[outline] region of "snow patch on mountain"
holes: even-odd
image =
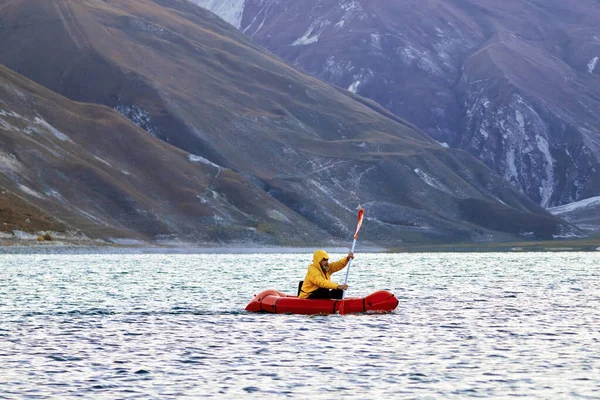
[[[516,156],[515,153],[515,149],[510,149],[506,154],[506,164],[504,176],[505,180],[513,183],[517,188],[519,184],[519,172],[517,166]]]
[[[276,210],[268,210],[267,213],[267,214],[270,218],[283,222],[290,223],[293,222],[282,213]]]
[[[71,207],[86,218],[97,223],[99,223],[106,226],[110,226],[109,225],[106,221],[99,217],[93,215],[87,212],[80,208],[73,206]]]
[[[7,154],[1,151],[0,152],[0,172],[6,175],[9,171],[10,172],[16,173],[21,171],[23,166],[16,158],[13,154]]]
[[[132,17],[128,19],[130,26],[137,29],[147,32],[153,33],[159,35],[163,34],[166,32],[164,28],[144,20]]]
[[[543,165],[545,174],[545,179],[542,179],[540,188],[541,204],[544,208],[550,204],[550,200],[554,189],[554,160],[551,154],[549,143],[545,137],[537,135],[535,137],[538,147],[542,154],[544,161]]]
[[[588,67],[588,71],[591,75],[593,73],[598,63],[599,59],[599,57],[595,57],[589,62],[587,66]]]
[[[0,87],[1,87],[5,90],[13,93],[22,100],[27,100],[28,96],[23,92],[14,86],[3,82],[1,84],[0,82]]]
[[[156,137],[158,133],[155,127],[153,126],[151,118],[149,113],[140,107],[136,105],[122,105],[115,106],[115,110],[135,124],[137,126],[145,130],[152,135]]]
[[[340,4],[340,7],[347,13],[353,12],[354,11],[358,11],[362,10],[362,6],[361,6],[360,2],[359,2],[355,0],[351,0],[349,1],[345,1]]]
[[[559,215],[571,212],[579,209],[584,208],[595,206],[600,206],[600,196],[596,196],[575,202],[555,207],[548,208],[547,210],[554,215]]]
[[[421,50],[411,46],[397,49],[396,51],[399,55],[402,61],[403,62],[408,65],[415,63],[419,69],[431,75],[439,77],[443,75],[443,70],[433,58],[428,50]]]
[[[320,33],[312,36],[310,36],[313,30],[309,29],[305,34],[303,37],[299,38],[291,44],[294,46],[305,45],[307,45],[318,42],[319,37]]]
[[[361,83],[362,82],[358,80],[358,81],[353,82],[348,88],[348,92],[349,91],[356,94],[357,92],[357,90]]]
[[[42,199],[43,197],[41,194],[26,186],[21,184],[18,185],[18,186],[20,190],[34,197]]]
[[[245,0],[190,0],[194,3],[211,11],[238,29],[240,29],[245,5]]]
[[[374,78],[375,75],[373,71],[369,69],[360,69],[360,73],[354,74],[352,78],[352,82],[349,86],[347,90],[357,94],[359,86],[363,85],[369,81]]]
[[[10,110],[8,111],[6,111],[2,109],[0,109],[0,116],[11,117],[19,119],[23,119],[25,118],[19,115],[19,114],[15,112]]]
[[[112,167],[112,165],[105,160],[99,157],[94,155],[93,157],[97,160],[106,165],[110,167]]]
[[[70,141],[69,137],[63,133],[58,130],[43,119],[38,117],[34,118],[34,123],[41,126],[45,128],[49,131],[58,139],[62,141]]]
[[[417,51],[412,48],[409,46],[410,47],[400,48],[402,49],[397,49],[404,63],[409,64],[414,60],[416,59],[418,55]]]
[[[515,117],[520,129],[521,133],[521,134],[525,134],[524,130],[525,128],[525,122],[524,118],[522,114],[519,110],[515,110]]]
[[[211,166],[220,170],[221,168],[220,166],[214,163],[203,157],[197,155],[191,154],[188,155],[188,160],[194,163],[199,163]]]
[[[199,195],[196,196],[200,201],[202,204],[207,204],[208,202],[208,200],[206,198],[199,194]]]
[[[49,197],[52,197],[58,199],[62,201],[66,201],[62,195],[55,189],[50,189],[46,191],[45,190],[44,194]]]
[[[371,46],[377,50],[382,51],[383,49],[381,41],[381,35],[378,33],[372,33],[371,32],[370,37]]]
[[[8,118],[8,117],[19,120],[26,121],[30,125],[22,129],[20,129],[12,125],[7,121],[0,117],[0,128],[5,130],[18,132],[22,132],[28,135],[35,133],[42,134],[46,131],[50,132],[54,136],[61,141],[66,142],[71,141],[68,136],[60,131],[40,117],[35,117],[33,122],[13,111],[7,111],[0,109],[0,116]]]
[[[247,26],[243,28],[242,32],[251,36],[259,32],[264,25],[270,15],[269,14],[270,9],[273,5],[278,3],[272,3],[267,1],[267,2],[262,4],[263,6],[255,15],[252,20]],[[262,20],[258,26],[251,31],[250,30],[255,24],[257,20],[262,14]]]
[[[447,193],[450,193],[448,189],[436,179],[418,168],[417,167],[414,171],[426,184],[437,189]]]
[[[350,24],[350,22],[354,16],[358,15],[359,18],[365,16],[361,13],[363,9],[362,9],[361,3],[354,0],[349,1],[345,1],[340,4],[340,8],[342,9],[343,13],[338,22],[334,26],[339,29],[341,29],[345,26]]]
[[[336,57],[332,55],[326,59],[324,69],[324,76],[327,80],[331,82],[335,82],[342,77],[347,73],[351,72],[355,69],[351,61],[346,61],[342,60],[338,61],[334,58]]]
[[[307,45],[318,42],[320,36],[324,28],[329,25],[329,21],[323,20],[325,21],[315,20],[310,26],[303,36],[299,38],[291,44],[294,46]]]

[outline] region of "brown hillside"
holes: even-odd
[[[66,229],[65,225],[59,222],[43,211],[11,193],[1,189],[0,194],[0,232],[11,233],[16,230],[32,233],[43,231],[47,231],[64,232]]]
[[[0,183],[7,191],[7,214],[18,218],[28,212],[37,221],[45,221],[47,214],[94,238],[130,238],[147,240],[208,242],[223,241],[248,241],[271,243],[288,243],[314,227],[234,172],[217,166],[200,157],[191,155],[149,135],[116,112],[103,106],[75,103],[44,88],[5,68],[0,68]],[[274,226],[271,232],[262,232],[256,228],[262,223]],[[18,198],[36,205],[31,207]],[[9,192],[18,193],[19,197],[11,196]]]

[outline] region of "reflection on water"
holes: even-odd
[[[359,254],[350,272],[350,296],[362,296],[379,289],[391,290],[401,301],[395,313],[385,315],[305,316],[246,313],[242,310],[254,294],[270,287],[293,294],[312,256],[307,254],[50,254],[0,255],[0,398],[146,398],[219,397],[378,398],[440,398],[524,396],[530,398],[600,397],[600,253],[524,254]]]

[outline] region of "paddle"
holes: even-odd
[[[360,208],[358,212],[358,221],[351,250],[352,253],[354,253],[356,243],[360,229],[361,229],[364,215],[364,209]],[[345,279],[344,284],[347,284],[350,269],[353,259],[351,258],[348,263],[346,275]],[[344,302],[342,302],[340,307],[339,312],[342,316],[344,313]],[[342,296],[342,301],[345,297],[346,291],[344,289]]]

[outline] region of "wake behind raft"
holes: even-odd
[[[255,296],[251,302],[246,306],[245,310],[251,312],[285,313],[310,315],[317,314],[334,314],[339,312],[343,314],[353,313],[374,312],[379,313],[392,312],[398,305],[399,301],[392,293],[383,290],[375,292],[363,298],[346,298],[342,300],[326,299],[303,299],[296,296],[287,295],[276,290],[266,290]]]

